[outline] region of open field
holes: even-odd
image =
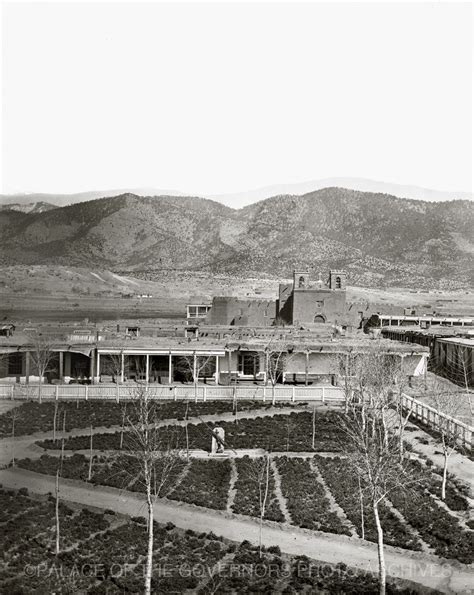
[[[240,297],[273,298],[277,296],[279,283],[290,280],[275,278],[249,278],[227,275],[211,275],[205,272],[170,270],[136,273],[134,277],[105,271],[61,266],[55,267],[45,266],[32,266],[1,267],[0,298],[0,318],[11,320],[56,321],[79,321],[87,318],[91,321],[117,320],[129,318],[181,318],[185,316],[186,303],[211,301],[213,295],[234,295]],[[347,290],[347,301],[373,304],[402,307],[428,306],[440,313],[457,315],[474,313],[474,295],[467,291],[419,291],[411,289],[393,288],[370,289],[349,286]],[[145,295],[153,297],[138,297]]]

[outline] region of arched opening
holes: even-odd
[[[313,322],[317,324],[323,324],[326,322],[324,316],[320,314],[319,314],[314,317],[314,321]]]
[[[335,280],[335,288],[337,289],[341,289],[341,279],[338,275]]]
[[[300,276],[299,279],[298,286],[299,288],[303,288],[305,285],[305,280],[304,276]]]

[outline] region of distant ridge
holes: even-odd
[[[51,210],[57,208],[57,206],[47,202],[39,201],[37,202],[0,204],[0,210],[10,210],[22,212],[27,213],[39,213]]]
[[[51,264],[100,268],[115,271],[159,271],[165,269],[198,270],[213,274],[238,274],[289,277],[296,263],[318,273],[334,267],[348,270],[350,284],[364,286],[389,286],[448,289],[474,287],[474,202],[465,200],[434,202],[402,199],[379,193],[363,192],[332,187],[301,195],[281,195],[265,199],[240,209],[234,209],[209,199],[181,196],[141,197],[130,193],[75,204],[41,213],[27,213],[0,209],[0,264]]]
[[[211,195],[196,193],[187,193],[176,190],[168,190],[152,188],[138,188],[90,191],[71,194],[39,193],[15,194],[0,194],[0,205],[15,203],[19,205],[41,202],[49,203],[56,206],[64,206],[101,198],[106,198],[128,193],[140,196],[197,196],[210,199],[234,208],[240,208],[274,196],[285,195],[302,195],[329,187],[337,187],[345,189],[391,195],[396,197],[434,202],[453,200],[473,200],[473,194],[468,192],[446,192],[407,185],[394,184],[360,178],[336,177],[299,183],[285,184],[268,186],[249,191]]]
[[[351,190],[391,195],[396,197],[434,202],[453,200],[473,200],[474,194],[467,192],[446,192],[428,189],[416,186],[395,184],[360,178],[335,177],[299,183],[275,185],[260,188],[253,191],[207,196],[212,199],[237,208],[274,196],[283,195],[302,195],[325,188],[336,187]]]

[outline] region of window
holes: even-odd
[[[242,375],[249,376],[255,376],[259,371],[259,361],[258,354],[254,352],[246,352],[244,353],[239,353],[238,364],[238,370]]]
[[[14,353],[9,355],[8,362],[8,374],[15,375],[21,375],[23,370],[23,354],[19,353]]]
[[[305,286],[305,280],[304,276],[300,276],[299,278],[298,287],[300,288],[304,288]]]
[[[341,289],[341,279],[338,275],[335,280],[335,288],[337,289]]]

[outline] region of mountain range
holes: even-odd
[[[473,194],[466,192],[448,192],[433,190],[411,185],[403,185],[383,182],[362,178],[337,177],[303,182],[268,186],[248,191],[212,195],[204,194],[197,194],[202,198],[207,198],[234,208],[240,208],[265,199],[285,194],[294,195],[301,195],[329,187],[336,187],[413,199],[434,202],[452,200],[473,200]],[[117,196],[123,194],[135,194],[139,196],[187,196],[191,194],[180,191],[151,188],[129,188],[123,189],[92,191],[81,192],[72,194],[42,193],[4,194],[0,195],[0,205],[8,206],[12,204],[21,205],[39,203],[48,203],[52,206],[64,206],[96,199]]]
[[[220,273],[289,277],[294,267],[308,268],[315,273],[332,268],[344,268],[349,273],[349,282],[354,285],[456,289],[472,287],[474,283],[474,203],[467,200],[432,202],[402,199],[389,195],[331,187],[300,195],[278,195],[235,210],[213,200],[194,197],[158,196],[141,197],[130,193],[78,203],[42,212],[24,212],[8,209],[0,210],[0,263],[4,265],[27,264],[52,264],[93,267],[135,274],[154,274],[158,278],[162,269],[197,270]]]

